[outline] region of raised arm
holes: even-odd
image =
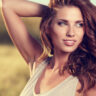
[[[3,16],[7,30],[13,42],[16,46],[17,47],[21,54],[29,65],[30,60],[32,62],[38,58],[41,54],[43,49],[42,48],[38,42],[28,33],[30,32],[27,32],[27,30],[23,22],[20,17],[38,17],[42,16],[44,12],[48,10],[48,7],[40,4],[35,3],[25,0],[2,0],[2,10]]]

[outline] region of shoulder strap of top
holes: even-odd
[[[48,63],[50,60],[49,61],[50,57],[49,57],[45,59],[39,64],[38,65],[36,68],[36,62],[35,62],[32,64],[31,65],[32,67],[30,71],[30,79],[36,72],[37,74],[38,69],[40,71],[41,70],[42,72],[43,68],[45,68]],[[30,61],[30,63],[31,63],[31,62]]]

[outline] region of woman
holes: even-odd
[[[3,6],[2,10],[7,30],[14,43],[26,61],[29,66],[31,74],[33,69],[34,72],[30,78],[30,79],[22,92],[20,96],[53,96],[96,96],[96,42],[96,16],[95,18],[96,12],[96,8],[95,6],[91,4],[89,0],[50,0],[50,2],[49,7],[39,4],[31,2],[24,0],[2,0]],[[21,20],[20,17],[42,17],[42,20],[40,26],[41,34],[41,38],[43,47],[28,33],[26,28],[24,24]],[[51,57],[49,56],[52,55]]]

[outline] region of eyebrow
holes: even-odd
[[[80,20],[76,21],[76,23],[84,23],[84,21],[83,20]]]
[[[57,19],[59,22],[59,20],[64,22],[68,23],[68,20],[62,19]],[[82,20],[77,20],[76,23],[84,23],[84,21]]]

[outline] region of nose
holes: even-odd
[[[74,31],[74,27],[73,26],[69,26],[67,31],[66,36],[70,37],[74,37],[75,35]]]

